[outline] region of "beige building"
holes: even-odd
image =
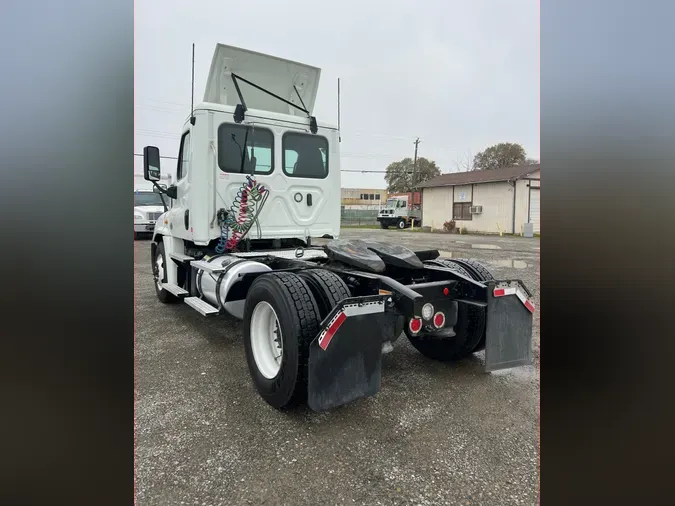
[[[370,208],[385,205],[387,197],[387,191],[384,189],[371,189],[349,188],[341,188],[341,205],[346,208],[358,209],[359,208]]]
[[[540,186],[540,164],[516,166],[486,171],[474,171],[446,174],[427,181],[420,185],[423,191],[423,226],[428,226],[435,230],[442,230],[444,222],[455,219],[456,227],[461,227],[468,232],[493,233],[521,233],[523,225],[529,222],[533,224],[534,233],[540,234],[539,204]]]

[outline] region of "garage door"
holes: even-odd
[[[540,234],[540,188],[530,188],[530,203],[529,218],[529,222],[533,224],[534,233]]]

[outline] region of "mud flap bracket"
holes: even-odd
[[[366,297],[346,299],[333,309],[322,323],[320,332],[310,345],[308,369],[308,406],[315,411],[324,411],[347,403],[359,398],[373,396],[380,390],[381,381],[382,329],[386,328],[385,296],[370,296]]]

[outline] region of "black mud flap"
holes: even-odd
[[[519,282],[492,282],[487,284],[487,294],[488,302],[486,310],[485,368],[487,372],[532,364],[532,327],[534,307],[531,297]]]
[[[374,395],[380,390],[381,378],[382,334],[388,315],[385,311],[385,296],[370,296],[366,297],[345,299],[323,321],[319,335],[311,342],[308,369],[308,406],[315,411],[324,411],[347,403],[357,399]]]

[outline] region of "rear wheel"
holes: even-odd
[[[405,332],[412,345],[421,353],[431,359],[442,361],[453,361],[465,358],[474,352],[484,335],[485,327],[485,313],[483,308],[463,303],[458,303],[458,313],[457,322],[454,328],[455,335],[450,337],[443,336],[443,331],[435,333],[422,332],[414,336],[406,327]],[[466,277],[473,278],[470,270],[450,259],[435,259],[434,262],[452,270]]]
[[[247,295],[244,312],[244,340],[246,356],[249,370],[257,390],[264,400],[277,409],[285,408],[306,401],[307,389],[307,366],[309,355],[309,345],[318,333],[319,315],[318,305],[307,283],[298,275],[286,272],[262,274],[252,284]]]
[[[400,219],[397,224],[397,228],[400,229],[405,229],[406,227],[406,222],[404,219]]]
[[[346,284],[339,276],[332,272],[319,269],[308,269],[310,270],[300,271],[298,274],[307,284],[316,300],[321,318],[322,320],[343,300],[351,296],[349,289]]]
[[[472,276],[474,280],[481,282],[493,281],[495,279],[491,272],[481,263],[477,261],[469,259],[458,259],[472,268]],[[483,329],[481,339],[473,350],[473,352],[484,350],[485,346],[485,336],[486,338],[485,324],[483,324]],[[481,310],[485,315],[485,310],[480,308],[475,308]]]
[[[153,260],[153,277],[157,298],[163,303],[172,303],[178,300],[175,296],[164,289],[163,285],[168,282],[167,276],[166,261],[166,257],[163,244],[161,243],[157,245],[157,246]]]

